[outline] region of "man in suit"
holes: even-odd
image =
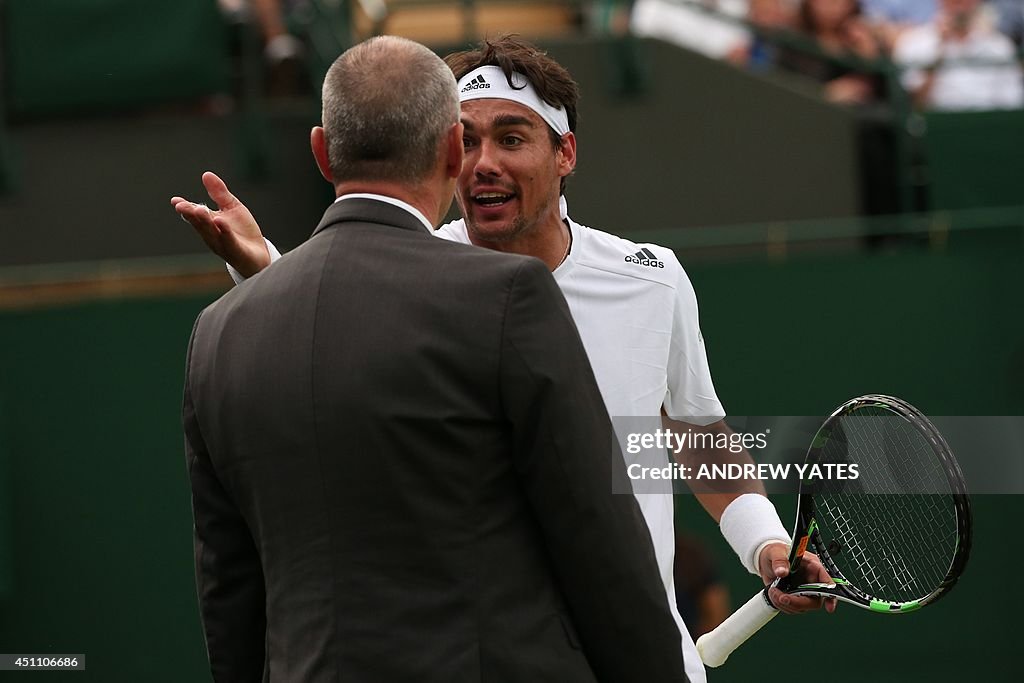
[[[391,37],[369,40],[344,53],[326,74],[322,126],[312,130],[313,157],[338,197],[307,242],[206,309],[196,322],[189,348],[183,414],[194,513],[197,587],[211,667],[215,681],[508,682],[686,681],[677,630],[666,604],[649,536],[633,496],[611,494],[629,486],[601,397],[564,300],[542,261],[435,239],[430,233],[448,208],[464,156],[455,79],[441,60],[417,43]]]

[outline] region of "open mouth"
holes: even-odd
[[[483,192],[472,196],[472,201],[478,205],[484,207],[492,208],[501,206],[512,200],[515,196],[514,194],[491,192]]]

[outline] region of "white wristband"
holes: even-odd
[[[721,516],[720,527],[722,534],[739,557],[742,564],[751,574],[760,575],[757,563],[761,551],[765,545],[775,542],[789,544],[789,534],[783,525],[773,505],[766,497],[759,494],[748,493],[737,497],[726,507]]]

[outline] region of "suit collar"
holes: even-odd
[[[327,228],[343,222],[360,222],[373,223],[430,234],[426,227],[415,215],[400,207],[380,200],[369,198],[353,198],[335,202],[328,208],[319,224],[312,234],[315,235]]]

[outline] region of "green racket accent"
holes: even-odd
[[[840,578],[834,578],[833,576],[832,580],[835,584],[840,585],[849,585],[849,582],[844,579]]]
[[[903,603],[894,603],[877,600],[872,600],[869,605],[870,609],[874,611],[890,613],[895,612],[903,613],[915,611],[922,606],[919,600],[914,600]]]

